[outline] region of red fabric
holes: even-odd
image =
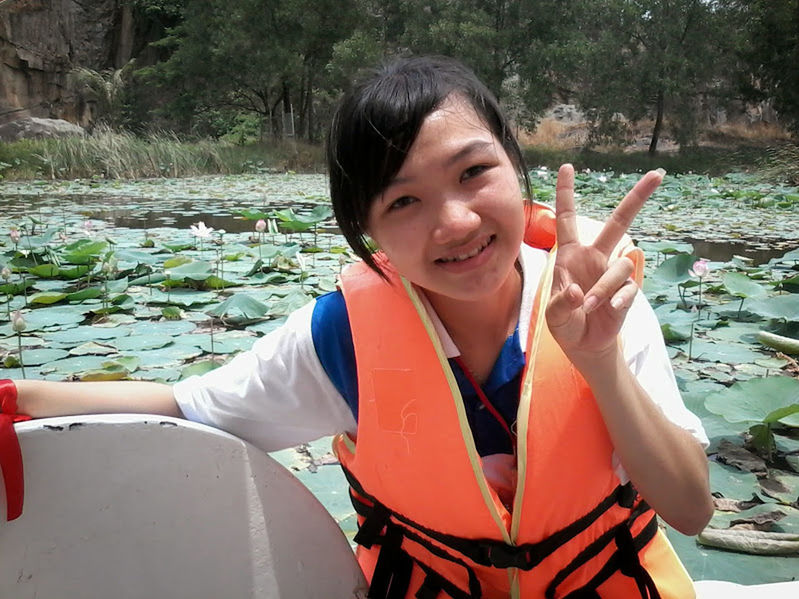
[[[17,414],[17,389],[12,380],[0,380],[0,469],[4,483],[7,506],[7,520],[11,521],[21,516],[24,500],[24,480],[22,458],[20,447],[14,427],[14,422],[31,419],[28,415]]]

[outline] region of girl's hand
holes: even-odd
[[[633,272],[633,262],[624,257],[610,262],[612,252],[647,199],[662,181],[663,171],[650,171],[636,184],[615,209],[595,240],[589,245],[582,245],[579,239],[574,201],[574,168],[567,163],[559,168],[556,192],[557,251],[550,298],[546,311],[547,322],[550,330],[566,354],[576,365],[587,364],[616,350],[616,339],[628,310],[639,288],[630,277]]]

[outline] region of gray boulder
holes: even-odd
[[[26,117],[0,126],[0,141],[9,142],[25,139],[34,138],[38,139],[43,138],[66,137],[82,136],[86,133],[82,127],[61,119]]]

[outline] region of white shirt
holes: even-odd
[[[356,433],[357,425],[349,406],[327,376],[315,350],[311,332],[311,322],[314,301],[292,313],[282,327],[257,340],[250,351],[241,353],[221,367],[202,376],[193,376],[173,386],[175,399],[186,418],[222,429],[245,440],[266,451],[274,451],[342,432]],[[620,334],[626,362],[641,385],[669,420],[689,432],[706,447],[709,443],[700,420],[685,407],[679,392],[657,318],[640,290],[627,315]],[[519,319],[519,339],[523,349],[526,345],[529,319],[536,290],[546,262],[547,253],[524,245],[519,257],[525,279]],[[448,358],[459,355],[459,351],[428,302],[427,307]],[[627,477],[614,455],[614,467],[623,483]]]

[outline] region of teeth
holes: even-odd
[[[489,238],[489,240],[484,244],[470,252],[466,254],[463,254],[452,257],[439,259],[440,262],[448,263],[449,262],[457,262],[466,260],[470,258],[474,257],[483,251],[491,242],[493,238]]]

